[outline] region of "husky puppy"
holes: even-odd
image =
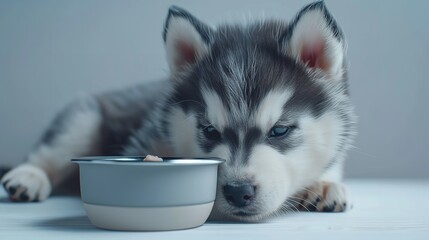
[[[353,139],[355,118],[348,91],[345,36],[323,2],[315,2],[303,8],[290,23],[280,20],[265,20],[242,25],[222,25],[214,29],[203,23],[186,11],[174,6],[169,9],[163,33],[168,62],[171,72],[168,81],[160,81],[114,92],[106,93],[78,100],[70,105],[57,116],[36,147],[28,156],[26,162],[12,170],[3,177],[2,182],[13,201],[36,201],[46,199],[54,188],[76,172],[76,167],[70,163],[70,158],[87,155],[147,155],[193,157],[220,157],[227,161],[220,166],[216,200],[211,219],[229,219],[245,221],[259,221],[287,210],[301,209],[307,211],[340,212],[346,210],[350,205],[341,181],[345,154]]]

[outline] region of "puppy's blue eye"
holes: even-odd
[[[203,128],[203,132],[206,138],[213,141],[220,141],[221,139],[221,134],[216,129],[216,128],[211,125],[208,126],[204,127]]]
[[[282,126],[278,125],[280,126],[275,126],[270,130],[269,137],[272,138],[282,137],[286,136],[292,131],[294,127],[290,126]]]

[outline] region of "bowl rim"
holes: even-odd
[[[224,159],[215,157],[205,158],[193,158],[171,157],[160,157],[164,160],[161,162],[144,162],[143,160],[146,156],[88,156],[84,157],[71,158],[71,162],[79,164],[97,164],[120,165],[127,165],[150,166],[178,166],[201,165],[216,165],[224,163],[225,161]]]

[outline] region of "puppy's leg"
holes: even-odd
[[[342,176],[342,161],[332,166],[320,179],[320,180],[302,190],[295,196],[291,198],[297,207],[304,211],[331,212],[341,212],[345,211],[351,207],[351,203],[348,199],[346,190],[341,182]]]
[[[97,153],[98,145],[100,138],[101,115],[96,99],[85,99],[71,104],[58,115],[41,140],[35,149],[29,154],[25,163],[13,169],[4,176],[1,181],[8,193],[11,199],[15,201],[27,201],[42,200],[50,196],[51,190],[72,174],[77,168],[71,164],[70,158]]]

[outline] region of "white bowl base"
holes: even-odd
[[[83,203],[83,204],[91,223],[100,228],[113,230],[130,231],[159,231],[184,229],[197,227],[203,225],[207,219],[212,209],[214,201],[209,203],[195,205],[168,207],[122,207],[98,205]]]

